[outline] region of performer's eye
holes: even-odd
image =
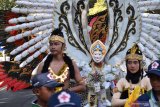
[[[51,46],[54,44],[51,42],[48,44]]]
[[[140,62],[136,61],[128,61],[128,64],[138,64]]]

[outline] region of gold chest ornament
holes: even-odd
[[[55,74],[55,73],[50,67],[48,68],[50,73],[51,73],[51,77],[55,80],[58,80],[56,81],[62,83],[67,79],[68,73],[68,69],[69,69],[67,65],[65,63],[63,66],[58,73],[59,74]]]

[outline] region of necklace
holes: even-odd
[[[60,72],[59,70],[58,75],[56,74],[55,73],[50,67],[48,68],[50,73],[51,73],[51,77],[56,80],[59,80],[57,81],[63,83],[67,77],[68,73],[68,69],[69,69],[67,65],[65,63],[64,66],[63,66],[61,70],[60,68]]]
[[[103,69],[105,64],[103,62],[101,67],[97,67],[93,62],[92,64],[92,68],[93,72],[100,71],[102,72],[102,68]]]
[[[128,99],[129,97],[132,93],[134,90],[136,86],[133,87],[132,83],[130,82],[132,81],[129,82],[130,86],[128,89]],[[141,87],[141,79],[139,79],[139,81],[137,85],[138,86],[140,87],[140,94],[144,94],[144,88]],[[139,96],[140,96],[140,95],[139,94]]]

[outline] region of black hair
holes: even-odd
[[[48,72],[48,69],[50,64],[53,59],[53,55],[51,54],[49,54],[44,62],[44,67],[43,65],[42,73],[44,73]]]
[[[57,35],[63,37],[64,37],[63,32],[62,33],[61,29],[57,29],[59,28],[55,29],[54,29],[51,34],[51,36]]]
[[[70,73],[70,78],[74,78],[75,77],[75,73],[73,64],[71,59],[72,58],[68,57],[65,53],[63,57],[65,63],[68,65]]]

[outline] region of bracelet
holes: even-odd
[[[86,82],[85,81],[82,77],[82,80],[78,81],[79,84],[82,83]]]

